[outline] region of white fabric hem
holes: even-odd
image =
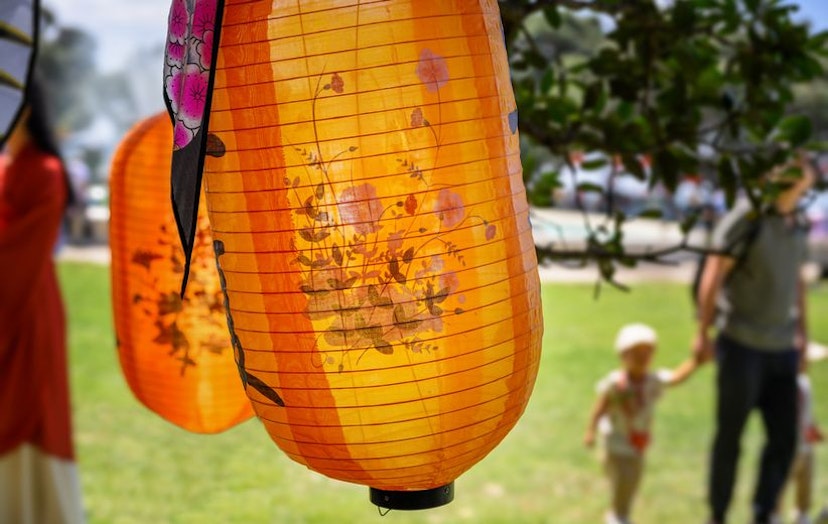
[[[0,456],[0,522],[22,524],[85,524],[85,519],[82,503],[80,482],[76,463],[71,460],[62,459],[46,454],[38,448],[29,444],[24,444],[4,455]]]

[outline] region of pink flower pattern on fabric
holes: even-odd
[[[177,42],[183,44],[186,39],[190,16],[187,10],[185,0],[173,0],[171,7],[168,23],[168,42]]]
[[[179,92],[179,114],[178,118],[187,128],[195,130],[200,126],[205,107],[208,85],[208,76],[198,65],[190,64],[183,70],[183,84],[182,88]]]
[[[208,31],[204,33],[203,40],[198,42],[196,46],[196,51],[199,57],[199,64],[204,69],[209,69],[212,63],[213,43],[213,39],[214,31]]]
[[[217,0],[173,0],[170,11],[164,70],[164,91],[174,118],[174,149],[180,149],[188,145],[198,133],[203,124],[207,97],[210,72],[213,60],[213,49],[217,4]]]
[[[366,183],[361,185],[346,188],[339,196],[338,204],[340,215],[344,224],[350,225],[359,233],[365,235],[376,232],[380,229],[378,222],[383,210],[382,204],[376,193],[376,188],[371,184]]]
[[[182,68],[184,64],[185,52],[185,48],[183,44],[179,42],[171,41],[167,43],[165,58],[165,62],[168,67],[177,68]]]
[[[199,0],[195,2],[192,26],[192,36],[198,39],[204,40],[206,32],[214,30],[215,24],[215,18],[217,5],[216,0]]]
[[[458,194],[447,189],[443,189],[438,193],[435,205],[435,211],[438,215],[443,228],[451,228],[455,226],[463,220],[465,216],[465,209],[462,197]]]
[[[449,78],[449,73],[447,63],[443,57],[434,53],[429,48],[424,48],[420,54],[416,70],[416,72],[420,80],[426,87],[428,91],[436,92],[448,82]]]

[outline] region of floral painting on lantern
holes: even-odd
[[[160,226],[158,247],[135,249],[130,262],[145,269],[136,273],[141,279],[137,287],[142,290],[135,293],[132,298],[133,307],[140,308],[143,314],[154,320],[154,331],[151,341],[156,344],[170,347],[167,357],[179,362],[181,375],[185,375],[187,368],[197,366],[199,357],[205,353],[219,355],[230,347],[223,304],[224,296],[216,276],[209,224],[207,217],[199,217],[192,263],[195,270],[190,284],[191,289],[182,300],[178,291],[178,279],[183,271],[183,255],[174,232],[166,225]],[[165,289],[161,277],[170,267],[176,278],[168,278],[169,286]],[[197,332],[202,336],[198,339],[190,338],[188,333]],[[166,263],[167,269],[158,269]]]
[[[452,268],[465,267],[464,246],[456,244],[459,229],[480,228],[480,235],[488,241],[498,236],[497,226],[486,219],[467,210],[462,197],[450,184],[436,183],[430,177],[435,165],[420,165],[414,152],[396,159],[396,170],[419,189],[398,198],[380,197],[376,186],[370,182],[356,182],[353,186],[334,185],[331,180],[344,180],[356,169],[350,164],[358,153],[356,145],[343,143],[339,153],[324,159],[318,142],[310,147],[296,147],[292,150],[304,166],[304,176],[284,179],[289,201],[294,209],[294,221],[300,228],[293,246],[297,253],[294,263],[301,271],[300,291],[307,297],[306,316],[323,326],[321,338],[332,349],[322,364],[340,370],[358,367],[363,356],[370,351],[389,356],[400,351],[422,354],[438,350],[429,340],[443,329],[443,322],[448,316],[464,314],[466,306],[458,276]],[[444,58],[428,49],[422,49],[416,67],[416,75],[425,90],[436,94],[449,82],[449,71]],[[440,116],[430,114],[421,106],[406,111],[405,120],[409,126],[403,133],[427,133],[439,156],[440,143]],[[348,86],[337,72],[319,79],[313,97],[314,106],[324,97],[335,97],[348,92]]]

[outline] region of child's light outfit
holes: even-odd
[[[808,376],[800,373],[797,378],[799,390],[798,409],[798,422],[799,438],[797,450],[790,474],[789,485],[793,486],[795,493],[795,505],[800,517],[806,516],[811,506],[812,501],[815,454],[814,449],[814,443],[818,441],[818,435],[813,414],[812,388]]]
[[[630,381],[625,371],[616,369],[599,382],[596,389],[599,395],[606,395],[608,404],[606,412],[599,421],[599,430],[604,448],[604,467],[611,486],[612,510],[616,519],[622,522],[628,518],[633,500],[643,473],[644,463],[644,453],[650,441],[650,432],[655,404],[672,377],[672,371],[662,370],[647,374],[641,381]]]

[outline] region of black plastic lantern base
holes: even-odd
[[[440,487],[427,490],[417,491],[390,491],[374,488],[370,488],[370,501],[377,506],[391,510],[420,510],[433,508],[445,505],[453,501],[454,495],[454,482],[448,484]]]

